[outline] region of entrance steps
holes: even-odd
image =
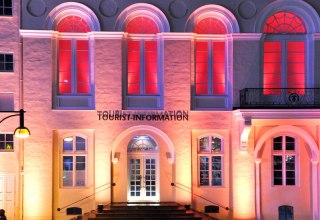
[[[175,220],[173,219],[180,220],[202,220],[203,218],[199,214],[192,211],[193,210],[188,210],[184,207],[173,202],[163,202],[159,203],[116,203],[106,206],[104,206],[102,212],[96,212],[94,217],[89,217],[88,220],[131,220],[129,219],[142,220],[166,219]]]

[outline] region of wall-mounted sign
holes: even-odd
[[[149,112],[141,111],[135,111],[113,110],[106,110],[104,111],[97,111],[98,119],[106,121],[106,120],[111,121],[188,121],[188,111],[181,110],[163,111],[147,111]]]

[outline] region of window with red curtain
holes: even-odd
[[[196,61],[195,70],[195,95],[223,95],[226,93],[225,82],[226,75],[225,66],[225,41],[203,40],[199,39],[200,40],[196,40],[195,51],[195,63]],[[214,35],[217,34],[226,34],[227,32],[225,25],[218,19],[210,17],[200,20],[195,27],[194,32],[198,34]]]
[[[157,40],[141,39],[133,40],[129,39],[127,43],[127,57],[128,61],[127,70],[127,91],[128,95],[155,95],[159,94],[159,87],[158,64],[158,44]],[[126,28],[126,32],[130,34],[157,34],[159,31],[157,24],[150,18],[145,16],[141,16],[133,19],[129,22]]]
[[[58,63],[59,61],[58,68],[58,83],[59,81],[58,90],[58,94],[86,94],[90,93],[90,87],[89,64],[89,45],[88,40],[84,39],[79,39],[74,38],[70,39],[60,39],[58,43]],[[90,31],[90,27],[85,20],[78,16],[69,16],[62,19],[59,23],[57,27],[57,31],[62,32],[81,33],[85,33]]]
[[[267,19],[263,30],[266,35],[266,40],[263,46],[264,52],[263,65],[263,82],[264,94],[270,94],[279,93],[279,91],[267,90],[274,88],[293,88],[295,93],[304,93],[305,83],[305,41],[303,37],[306,31],[303,21],[299,17],[292,13],[288,12],[279,12],[274,14]],[[295,35],[295,38],[291,37]]]

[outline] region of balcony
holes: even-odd
[[[289,88],[273,88],[269,89],[253,88],[247,88],[240,91],[240,108],[320,108],[320,88],[305,88],[301,89]]]

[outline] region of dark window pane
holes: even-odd
[[[4,6],[8,7],[12,7],[12,0],[4,0]]]
[[[221,151],[221,139],[216,137],[212,137],[212,141],[211,139],[212,145],[212,152],[217,152]]]
[[[274,171],[274,178],[282,178],[282,171]]]
[[[222,180],[220,179],[213,179],[212,182],[212,186],[221,186],[222,184]]]
[[[83,156],[77,156],[76,159],[77,164],[78,163],[82,162],[83,164],[85,161],[85,157]]]
[[[286,179],[286,185],[295,185],[295,179]]]
[[[274,170],[282,170],[282,156],[274,156]]]
[[[5,72],[5,64],[4,63],[0,63],[0,70],[1,72]]]
[[[6,141],[13,141],[13,134],[6,134]]]
[[[5,149],[5,142],[0,142],[0,149]]]
[[[5,62],[11,62],[12,64],[13,60],[13,54],[6,54],[5,57]]]
[[[274,185],[282,185],[282,179],[274,179]]]
[[[0,134],[0,141],[5,141],[5,134]]]
[[[86,150],[85,143],[85,139],[81,137],[78,137],[77,135],[76,140],[76,150],[79,151],[84,151]]]
[[[11,16],[12,14],[12,8],[4,8],[4,15],[6,15]]]
[[[3,62],[5,61],[5,55],[4,54],[0,54],[0,62],[4,63]],[[0,0],[0,1],[1,1],[2,0]]]
[[[66,137],[65,139],[64,137],[63,144],[63,151],[72,151],[73,149],[73,141],[72,137]]]
[[[295,178],[295,172],[293,171],[286,171],[286,177],[288,178],[292,178],[290,179]]]
[[[13,72],[13,63],[6,63],[5,66],[5,71],[12,72]]]

